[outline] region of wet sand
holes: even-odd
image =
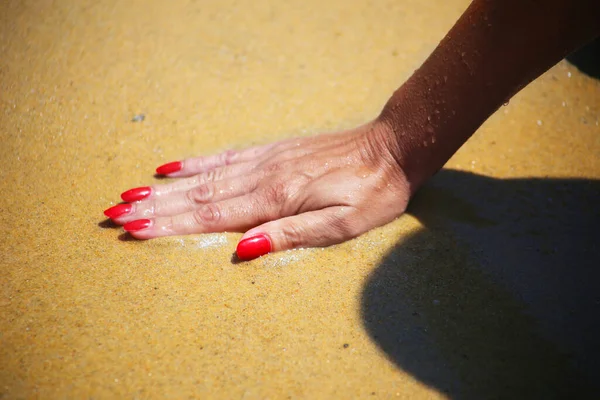
[[[0,241],[0,397],[7,398],[483,398],[548,398],[597,392],[600,373],[599,223],[600,219],[600,84],[562,61],[497,112],[413,201],[408,215],[352,241],[333,247],[272,254],[248,263],[231,263],[239,232],[134,241],[102,219],[102,210],[117,202],[120,191],[153,182],[153,169],[164,162],[296,136],[349,128],[374,118],[393,91],[421,63],[468,4],[464,1],[430,2],[261,1],[107,1],[9,2],[0,4],[0,115],[1,155]],[[144,122],[131,122],[136,114],[145,114]]]

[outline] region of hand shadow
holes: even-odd
[[[106,219],[98,223],[97,225],[102,228],[107,229],[113,229],[120,228],[121,226],[115,223],[109,218]]]
[[[423,222],[425,229],[408,238],[391,251],[369,278],[362,294],[362,315],[366,330],[391,361],[420,380],[453,398],[470,399],[506,398],[514,399],[589,398],[600,390],[600,236],[597,229],[600,224],[600,181],[580,179],[495,179],[460,171],[443,170],[418,193],[408,211]]]

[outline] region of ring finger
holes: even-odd
[[[214,203],[205,203],[195,210],[172,216],[149,219],[140,219],[127,223],[123,228],[137,239],[149,239],[164,236],[233,231],[240,232],[264,222],[278,217],[276,207],[265,207],[259,196],[255,193],[228,199]]]
[[[147,199],[129,204],[128,207],[121,205],[115,206],[120,210],[125,211],[121,214],[112,218],[114,222],[121,225],[137,219],[170,216],[192,211],[207,203],[217,202],[244,195],[254,190],[257,187],[258,177],[255,173],[249,176],[238,177],[222,180],[215,182],[206,182],[195,186],[187,190],[173,191],[162,196],[154,196]]]

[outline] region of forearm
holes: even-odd
[[[475,0],[469,7],[431,55],[403,86],[399,88],[385,106],[379,119],[388,128],[388,134],[394,135],[394,156],[407,176],[413,192],[443,165],[493,112],[517,92],[573,50],[600,34],[600,1],[596,0]]]

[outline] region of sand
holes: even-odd
[[[164,162],[291,137],[350,128],[374,118],[393,91],[417,68],[467,5],[467,1],[184,1],[8,1],[0,4],[0,192],[0,287],[0,398],[104,398],[551,398],[598,390],[600,363],[599,233],[600,211],[600,84],[563,61],[499,110],[414,200],[407,216],[338,246],[272,254],[248,263],[233,264],[231,258],[240,232],[134,241],[103,219],[102,210],[117,203],[120,191],[154,182],[153,169]],[[146,115],[143,121],[131,122],[138,113]]]

